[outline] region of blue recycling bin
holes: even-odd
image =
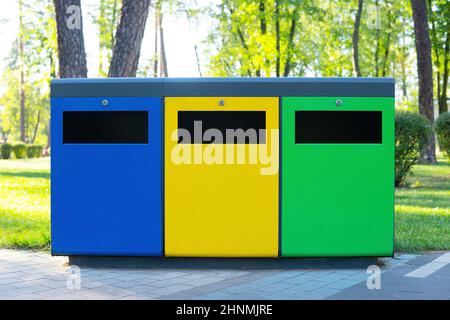
[[[52,94],[51,105],[52,154],[51,167],[51,204],[52,254],[57,255],[155,256],[162,256],[162,145],[162,97],[56,97]]]

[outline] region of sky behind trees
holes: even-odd
[[[207,19],[201,19],[197,26],[196,21],[189,22],[187,17],[179,15],[168,15],[166,14],[163,21],[165,37],[166,52],[170,70],[170,76],[177,77],[199,77],[194,47],[196,43],[200,50],[202,46],[201,41],[205,39],[209,30],[210,21]],[[81,0],[82,4],[85,44],[88,63],[88,73],[89,77],[98,77],[98,30],[97,26],[93,24],[90,14],[96,14],[97,9],[94,6],[99,2],[96,0]],[[0,36],[3,45],[0,48],[0,68],[2,71],[6,63],[5,59],[9,54],[13,45],[14,40],[17,36],[18,23],[18,13],[17,0],[2,0],[2,10],[0,10],[0,21],[3,25],[0,29]],[[153,49],[154,35],[152,31],[154,22],[153,16],[151,14],[147,21],[147,25],[142,46],[140,64],[149,63],[146,60],[152,59],[153,53]],[[202,0],[202,4],[210,3],[212,5],[219,3],[219,0]]]

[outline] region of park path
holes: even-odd
[[[368,290],[366,284],[369,276],[364,269],[264,269],[252,270],[248,269],[160,268],[133,269],[127,268],[69,268],[66,257],[51,257],[48,253],[4,249],[0,249],[0,299],[210,299],[307,299],[362,298],[373,295],[383,296],[383,292],[393,293],[385,289],[395,276],[401,276],[400,283],[417,279],[404,277],[404,273],[411,272],[421,263],[425,264],[441,254],[419,256],[403,254],[396,257],[383,260],[386,265],[382,270],[381,282],[383,290]],[[448,266],[444,266],[435,273],[445,272]],[[450,271],[446,279],[449,284]],[[441,296],[445,297],[443,288]]]

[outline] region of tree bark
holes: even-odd
[[[279,4],[279,0],[275,0],[275,21],[276,41],[276,77],[280,77],[280,61],[281,57],[280,48],[280,15]]]
[[[361,74],[359,62],[359,31],[361,18],[363,7],[363,0],[358,0],[358,7],[355,19],[352,39],[353,49],[353,61],[354,75],[357,77],[361,77]]]
[[[407,98],[407,90],[406,61],[407,57],[406,56],[406,28],[403,28],[401,35],[402,39],[401,52],[401,84],[402,92],[403,96],[402,97],[403,99]],[[403,8],[401,13],[403,26],[404,25],[406,24],[406,8]]]
[[[54,0],[57,27],[58,41],[59,65],[59,73],[61,78],[82,78],[87,77],[87,66],[85,49],[84,44],[83,29],[81,9],[80,0]]]
[[[20,140],[24,142],[27,140],[25,122],[25,92],[24,88],[25,84],[24,69],[24,36],[23,31],[24,33],[23,26],[23,4],[22,0],[19,0],[18,4],[19,10],[19,26],[18,49],[20,74],[19,87],[20,111]]]
[[[379,60],[380,42],[380,29],[377,29],[376,32],[376,43],[374,55],[375,73],[375,77],[379,77]]]
[[[138,1],[132,0],[123,0],[120,22],[116,32],[115,43],[109,73],[109,77],[135,77],[137,72],[141,46],[149,10],[150,0],[142,0]]]
[[[3,131],[2,134],[2,139],[4,144],[6,144],[8,140],[8,136],[10,132],[11,131]]]
[[[293,15],[291,22],[291,24],[288,42],[287,51],[287,56],[283,75],[284,77],[288,77],[291,67],[291,49],[293,45],[294,39],[295,34],[296,30],[297,10],[294,10]]]
[[[260,0],[259,6],[260,16],[260,25],[261,35],[263,35],[263,36],[267,34],[267,24],[265,15],[266,15],[265,5],[265,1],[264,0]],[[261,68],[259,65],[256,73],[259,78],[261,75]],[[264,65],[266,68],[269,64],[269,62],[265,56],[264,58]]]
[[[162,13],[161,11],[159,18],[159,28],[160,48],[160,76],[163,77],[168,77],[168,73],[166,56],[165,52],[164,35],[162,24]]]
[[[32,138],[30,142],[33,143],[34,143],[37,136],[38,129],[40,124],[40,117],[41,113],[39,110],[38,112],[36,124],[34,128]]]
[[[49,88],[50,86],[51,79],[57,78],[56,77],[56,65],[55,60],[53,56],[54,52],[53,48],[49,53],[48,56],[50,63],[50,71]],[[47,125],[47,146],[50,147],[51,147],[51,117],[49,117]]]
[[[203,77],[202,74],[200,60],[198,52],[197,44],[196,46],[195,44],[194,49],[196,58],[198,73],[199,71],[199,76],[202,77]]]
[[[154,25],[154,48],[153,67],[153,75],[155,78],[158,77],[158,59],[159,61],[158,54],[158,23],[160,11],[159,5],[159,1],[158,0],[155,6],[155,15],[154,20],[155,18]]]
[[[433,79],[432,68],[431,51],[426,4],[425,0],[411,0],[411,4],[413,15],[415,39],[415,43],[417,55],[417,64],[419,88],[419,112],[427,118],[432,124],[434,121],[433,90]],[[436,163],[435,146],[435,137],[432,135],[425,154],[422,155],[423,160],[429,163]]]
[[[389,57],[390,45],[392,33],[388,33],[388,34],[386,42],[385,49],[382,66],[382,77],[385,77],[387,73],[388,59]]]
[[[381,39],[380,38],[380,30],[381,26],[376,21],[376,33],[375,31],[376,44],[374,54],[375,73],[375,77],[379,77],[379,59],[380,43]],[[378,11],[379,5],[379,1],[377,0],[375,2]],[[378,15],[377,18],[378,20]]]
[[[113,9],[113,13],[111,18],[111,22],[112,20],[114,26],[117,27],[117,0],[114,1]],[[111,48],[112,48],[115,42],[115,37],[114,28],[113,29],[112,27],[110,36],[111,38],[111,42],[110,44]]]
[[[441,96],[440,98],[441,102],[439,106],[439,113],[441,113],[448,112],[447,91],[449,75],[450,45],[450,31],[447,31],[446,40],[444,48],[444,62],[443,60],[444,66],[443,76],[442,91]]]
[[[428,0],[428,7],[431,26],[431,30],[430,30],[432,42],[432,49],[434,49],[436,74],[437,90],[437,96],[438,100],[439,110],[441,109],[441,77],[440,56],[437,35],[435,23],[435,19],[434,14],[432,10],[432,1]]]
[[[263,35],[266,34],[267,30],[267,25],[265,15],[265,4],[264,0],[260,0],[259,6],[260,16],[260,24],[261,32]]]

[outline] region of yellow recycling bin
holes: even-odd
[[[170,257],[278,257],[278,193],[279,140],[278,136],[279,112],[279,99],[274,97],[166,97],[165,102],[165,256]]]

